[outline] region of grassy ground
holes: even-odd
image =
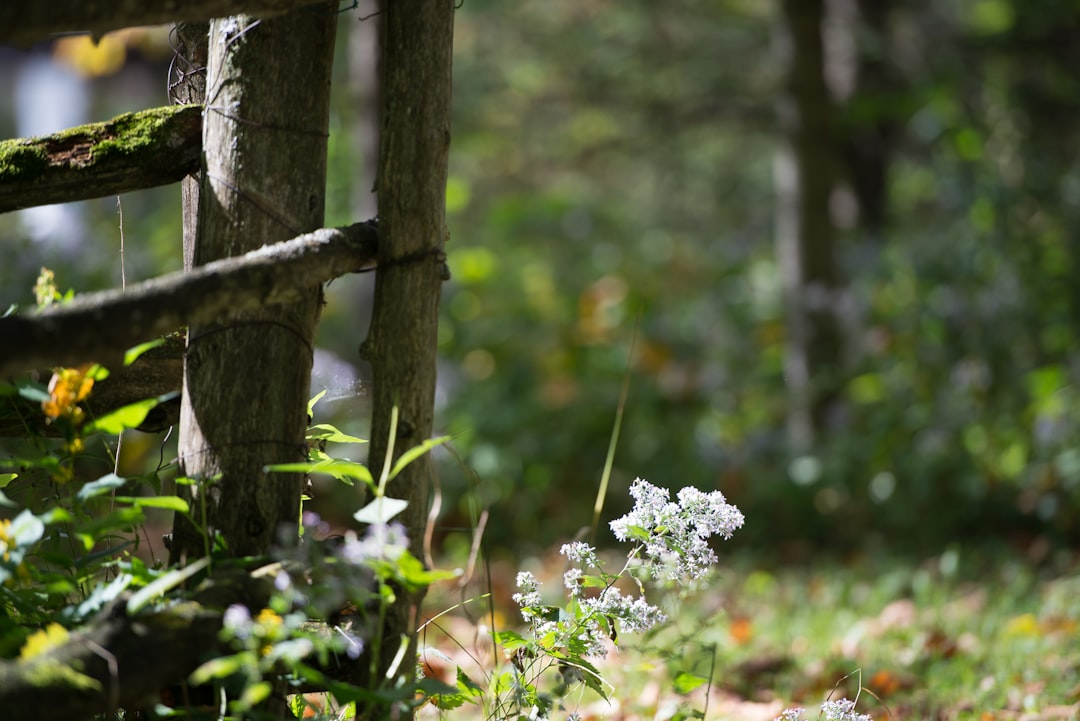
[[[1059,552],[1036,568],[1022,557],[953,550],[921,562],[870,558],[767,570],[748,562],[721,572],[705,589],[669,607],[672,622],[644,638],[620,638],[621,649],[599,665],[613,688],[610,703],[576,690],[566,697],[566,712],[578,712],[583,719],[672,719],[689,710],[704,712],[707,720],[770,721],[786,706],[807,706],[809,720],[817,717],[817,705],[828,696],[858,698],[858,710],[876,719],[962,721],[1080,719],[1080,565],[1074,555]],[[444,655],[432,654],[432,671],[452,677],[455,665],[479,682],[493,666],[488,628],[517,625],[506,569],[492,568],[497,609],[495,616],[481,615],[481,603],[468,604],[477,611],[471,618],[458,609],[427,628],[424,642]],[[550,569],[546,586],[555,594],[560,588],[558,559],[535,566]],[[447,713],[449,719],[483,719],[485,711],[469,706]],[[433,596],[429,611],[450,606],[461,599],[452,595]],[[680,684],[692,686],[695,675],[710,680],[685,695],[676,691]]]

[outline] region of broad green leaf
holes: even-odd
[[[367,440],[341,432],[338,428],[330,424],[317,424],[309,428],[306,435],[306,439],[311,440],[319,440],[338,443],[367,443]]]
[[[684,695],[689,694],[702,685],[706,683],[709,679],[696,674],[683,672],[679,674],[673,681],[673,685],[675,692]]]
[[[183,499],[176,496],[158,496],[142,497],[120,496],[115,500],[130,503],[139,508],[144,508],[148,507],[172,510],[182,513],[188,513],[190,509],[188,503]]]
[[[18,473],[4,473],[0,475],[0,489],[7,487],[11,481],[18,477]]]
[[[393,479],[401,470],[418,457],[441,445],[451,440],[451,436],[443,436],[438,438],[425,440],[423,443],[410,449],[402,454],[395,463],[389,475],[389,479]]]
[[[354,514],[354,519],[360,522],[370,524],[384,524],[402,511],[408,506],[408,502],[402,499],[383,497],[377,497]]]
[[[84,502],[90,499],[107,493],[124,485],[128,481],[114,473],[110,473],[94,481],[85,484],[78,492],[76,496],[79,501]]]
[[[174,570],[158,578],[132,595],[127,604],[127,612],[130,616],[138,611],[155,597],[163,594],[182,583],[208,566],[210,562],[210,557],[204,557],[180,569]]]
[[[143,354],[165,343],[166,338],[162,337],[157,339],[139,344],[133,347],[128,349],[125,353],[123,362],[125,367],[129,366]]]
[[[463,694],[475,698],[482,697],[484,690],[469,677],[464,672],[459,666],[457,672],[457,687]]]
[[[161,399],[153,398],[137,402],[120,408],[97,419],[87,425],[85,429],[86,434],[97,432],[111,435],[117,435],[127,428],[134,428],[142,424],[150,410],[156,406]]]

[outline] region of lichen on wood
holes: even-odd
[[[177,182],[200,167],[202,108],[196,105],[162,107],[121,115],[106,122],[77,126],[46,137],[0,140],[0,213],[38,205],[90,199]]]

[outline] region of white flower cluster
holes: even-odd
[[[685,487],[677,493],[677,502],[671,501],[669,491],[655,486],[640,478],[635,480],[629,491],[636,503],[628,514],[611,522],[610,528],[618,540],[640,543],[646,558],[646,567],[660,578],[671,580],[696,579],[718,561],[707,541],[712,536],[717,535],[727,539],[744,524],[744,517],[737,507],[728,503],[721,492],[715,491],[707,494],[693,487]]]
[[[408,549],[408,540],[406,530],[402,524],[396,522],[387,524],[375,524],[368,527],[363,537],[359,537],[351,530],[346,533],[345,539],[340,551],[342,557],[346,562],[359,565],[374,560],[395,561]]]
[[[870,715],[855,712],[855,702],[845,698],[835,701],[827,701],[822,704],[821,711],[825,721],[874,721]],[[800,707],[786,709],[773,721],[804,721],[805,709]]]
[[[596,614],[607,616],[618,620],[622,631],[631,633],[644,632],[665,621],[667,617],[660,609],[647,603],[643,596],[623,596],[616,587],[607,587],[599,596],[583,599],[582,604]]]

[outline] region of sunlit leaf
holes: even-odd
[[[176,496],[160,496],[140,497],[120,496],[115,500],[130,503],[139,508],[156,508],[172,510],[182,513],[188,513],[190,509],[189,504],[183,499]]]
[[[143,354],[155,348],[160,346],[166,342],[166,338],[163,337],[142,343],[128,349],[125,353],[123,362],[124,366],[129,366],[137,360]]]
[[[451,440],[451,436],[443,436],[438,438],[425,440],[423,443],[410,449],[402,454],[395,463],[389,475],[389,479],[393,479],[401,470],[418,457],[441,445]]]
[[[318,393],[313,397],[309,401],[307,407],[307,414],[310,419],[313,415],[313,410],[316,404],[327,394],[327,390],[324,389]]]
[[[281,464],[265,466],[263,471],[270,472],[285,472],[322,473],[333,476],[339,480],[354,479],[363,481],[369,485],[374,485],[373,479],[367,467],[360,463],[341,459],[324,460]]]
[[[272,686],[268,681],[263,681],[246,687],[239,700],[239,706],[243,709],[250,709],[268,698],[272,690]]]
[[[142,424],[149,412],[161,402],[172,399],[176,394],[168,394],[157,398],[146,399],[124,406],[101,417],[88,424],[85,430],[89,433],[99,432],[109,435],[117,435],[127,428],[135,428]]]
[[[252,654],[246,652],[213,659],[204,663],[192,672],[188,680],[192,685],[199,685],[218,678],[225,678],[238,672],[245,664],[254,663],[255,659]]]
[[[18,473],[2,473],[0,476],[0,489],[5,488],[9,485],[11,481],[18,477]]]
[[[708,679],[699,675],[685,672],[677,675],[673,681],[673,687],[676,692],[683,695],[689,694],[702,685],[706,683]]]
[[[317,424],[309,428],[305,439],[312,440],[319,440],[338,443],[367,443],[367,440],[341,432],[341,431],[334,426],[329,424]]]

